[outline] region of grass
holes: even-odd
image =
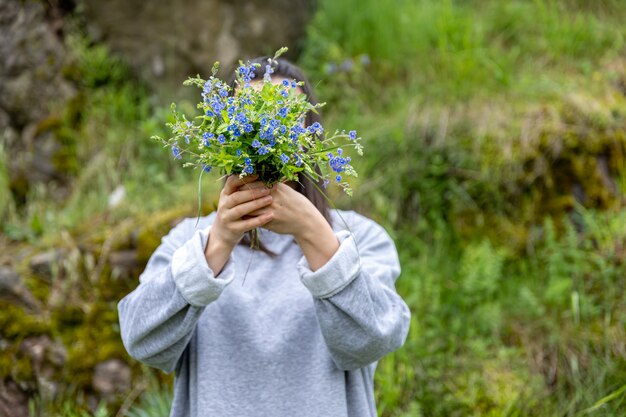
[[[414,95],[445,103],[478,98],[489,99],[495,94],[505,94],[516,100],[545,98],[567,90],[570,76],[578,74],[589,76],[596,62],[623,52],[625,31],[620,19],[625,11],[615,2],[602,2],[606,6],[587,9],[577,3],[545,0],[504,2],[489,0],[469,2],[417,0],[358,1],[350,0],[339,2],[322,0],[310,28],[301,63],[319,80],[324,96],[337,100],[344,94],[345,84],[357,85],[361,95],[379,91],[377,103],[388,104],[399,94]],[[365,72],[372,78],[352,78],[341,71],[328,71],[330,63],[340,64],[364,54],[368,56],[372,63]]]

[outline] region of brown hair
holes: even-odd
[[[270,64],[273,71],[272,76],[293,80],[304,83],[300,87],[310,103],[316,105],[318,102],[314,94],[309,81],[299,67],[285,59],[281,58],[273,59],[268,56],[261,56],[249,60],[249,64],[261,64],[255,71],[256,79],[261,79],[266,69],[266,65]],[[328,201],[320,191],[322,187],[322,179],[315,183],[313,179],[299,172],[296,190],[305,196],[321,213],[328,222],[332,225],[332,219],[330,215],[330,207]],[[318,108],[317,113],[311,111],[307,112],[305,119],[305,125],[309,126],[318,121],[321,125],[322,119]],[[236,77],[233,70],[229,83],[233,92],[236,86],[235,83]],[[251,244],[250,233],[249,231],[244,238],[239,242],[245,244]],[[264,247],[261,241],[260,249],[269,254],[276,255]],[[314,170],[319,174],[322,173],[317,165]]]

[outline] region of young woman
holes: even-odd
[[[393,242],[383,228],[370,219],[351,211],[334,212],[310,181],[303,177],[298,184],[278,184],[268,190],[255,176],[229,176],[225,182],[216,211],[201,218],[195,229],[196,218],[185,218],[164,237],[139,278],[139,286],[118,303],[122,340],[130,355],[140,361],[169,373],[175,371],[174,396],[170,417],[231,416],[312,417],[377,416],[372,382],[377,361],[403,344],[409,331],[410,311],[395,289],[395,281],[401,270]],[[273,61],[273,80],[292,79],[305,82],[302,90],[311,102],[316,102],[309,84],[299,69],[285,60]],[[261,248],[252,250],[246,232],[258,227]],[[306,125],[312,124],[319,116],[311,113],[307,116]],[[254,60],[265,68],[267,57]]]

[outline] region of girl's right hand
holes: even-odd
[[[247,231],[260,227],[271,221],[274,213],[269,212],[254,216],[248,216],[253,212],[271,204],[272,200],[269,189],[260,181],[255,181],[259,176],[250,174],[242,179],[237,175],[231,175],[227,179],[220,195],[217,212],[209,233],[209,237],[205,253],[209,265],[216,277],[222,269],[235,246]]]

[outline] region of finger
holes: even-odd
[[[248,190],[237,191],[226,197],[224,203],[224,207],[230,209],[234,208],[239,205],[261,198],[270,194],[270,190],[266,188],[256,188]]]
[[[256,174],[248,175],[242,178],[235,174],[236,175],[230,175],[225,182],[223,190],[224,194],[229,195],[236,191],[241,186],[254,181],[259,177]]]
[[[234,221],[239,220],[243,217],[254,211],[264,207],[269,206],[272,202],[272,197],[268,195],[262,198],[257,199],[238,205],[231,209],[226,211],[226,216],[230,221]]]
[[[270,210],[270,212],[263,214],[263,215],[238,221],[232,226],[237,229],[239,233],[243,233],[258,227],[260,227],[270,222],[273,218],[273,214]]]
[[[250,217],[254,217],[262,215],[270,211],[271,211],[269,204],[268,206],[266,206],[248,213],[244,216],[242,216],[243,218]]]
[[[238,187],[239,190],[254,189],[262,188],[266,188],[270,189],[270,187],[267,187],[262,181],[256,180],[257,181],[250,182],[242,185]]]

